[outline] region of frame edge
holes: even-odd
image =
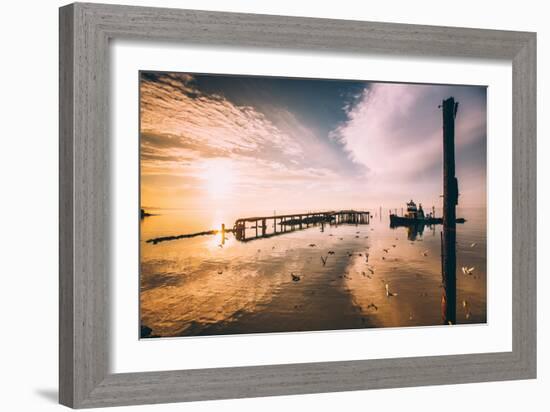
[[[59,402],[65,406],[74,407],[74,337],[73,250],[73,194],[74,174],[73,170],[74,106],[74,5],[69,5],[59,8],[59,156],[59,285]]]
[[[519,247],[514,247],[513,314],[513,351],[491,356],[475,355],[479,361],[456,365],[470,368],[470,375],[448,377],[440,371],[446,368],[435,361],[425,365],[428,372],[419,383],[408,383],[387,372],[380,372],[382,363],[369,361],[369,366],[349,365],[344,362],[294,365],[311,372],[290,371],[300,389],[272,381],[273,387],[267,385],[272,376],[261,382],[262,375],[284,370],[281,365],[239,368],[233,370],[242,380],[231,385],[222,379],[230,370],[183,371],[125,374],[108,374],[106,333],[105,316],[106,291],[105,266],[98,258],[107,258],[107,245],[97,245],[106,217],[106,183],[92,180],[106,175],[108,140],[105,125],[89,124],[107,119],[107,105],[102,105],[108,97],[105,73],[107,39],[119,34],[126,36],[136,28],[117,28],[117,19],[133,21],[126,11],[150,22],[158,14],[177,11],[175,21],[179,18],[193,30],[190,20],[207,21],[232,16],[234,22],[246,18],[257,22],[261,15],[167,9],[80,3],[75,3],[60,8],[59,48],[60,52],[60,160],[60,233],[59,356],[60,403],[74,408],[265,396],[352,390],[535,378],[536,374],[536,259],[536,143],[536,33],[466,29],[479,34],[480,40],[474,48],[476,55],[501,41],[506,45],[500,50],[490,49],[491,56],[513,59],[514,109],[513,121],[514,155],[514,211],[526,213],[528,222],[513,223],[514,242],[519,241]],[[378,52],[381,33],[395,27],[412,26],[429,40],[443,34],[443,28],[389,23],[341,22],[346,26],[374,24],[378,33],[372,34],[372,48]],[[295,25],[303,21],[308,28],[326,20],[266,15],[265,27],[287,18]],[[402,358],[389,363],[393,369],[417,364],[418,359]],[[404,43],[392,36],[387,47],[399,52]],[[190,379],[192,374],[195,378],[208,377],[212,385],[201,387]],[[343,383],[337,385],[326,377],[341,374]],[[308,387],[303,380],[307,374],[317,382]],[[247,35],[238,32],[228,42],[236,42]],[[324,49],[309,38],[300,44],[312,43],[312,48]],[[462,43],[457,55],[468,55]],[[378,383],[372,383],[373,376],[385,375]],[[426,54],[426,43],[415,50]],[[262,39],[249,42],[252,46],[261,44]],[[259,380],[256,386],[248,388],[253,379]],[[85,266],[95,262],[100,268]],[[464,29],[450,28],[453,33]],[[358,38],[352,38],[351,43],[357,44]],[[154,35],[169,39],[163,33]],[[471,377],[473,370],[480,376]],[[80,234],[82,228],[90,233]],[[89,228],[94,224],[102,228]]]

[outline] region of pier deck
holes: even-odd
[[[233,232],[237,240],[246,241],[264,237],[269,237],[288,232],[307,228],[313,225],[322,224],[366,224],[370,223],[370,211],[343,210],[337,211],[310,212],[304,213],[240,218],[234,222]],[[248,227],[247,223],[253,223]]]

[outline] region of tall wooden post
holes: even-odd
[[[443,187],[444,191],[443,204],[443,228],[442,279],[443,283],[442,312],[444,323],[456,324],[456,206],[458,203],[458,182],[455,175],[455,119],[458,107],[453,97],[451,97],[443,101],[442,107],[443,117]]]

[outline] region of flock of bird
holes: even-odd
[[[367,245],[365,253],[357,253],[356,255],[360,257],[364,257],[366,266],[366,271],[361,272],[362,276],[371,279],[375,273],[374,267],[369,262],[370,253],[369,252],[369,248]],[[386,298],[389,298],[398,296],[397,292],[390,290],[390,285],[385,279],[380,279],[384,285]],[[329,250],[326,255],[319,256],[323,267],[326,266],[329,256],[333,255],[337,252]],[[463,274],[467,276],[473,275],[476,267],[463,266],[461,269]],[[295,283],[302,281],[303,276],[291,272],[291,281]],[[471,315],[469,309],[467,301],[463,300],[462,305],[466,312],[466,319],[469,319]],[[391,247],[383,248],[380,250],[387,256],[393,248],[397,248],[397,244],[391,244]],[[366,308],[378,311],[378,306],[372,302]],[[429,255],[429,250],[424,250],[420,252],[421,256],[426,257]],[[472,248],[477,246],[476,241],[468,245]],[[312,248],[317,247],[316,243],[310,243],[308,246]],[[347,252],[347,256],[351,258],[355,253]],[[341,278],[352,279],[345,275],[343,275],[338,277]],[[360,231],[355,233],[355,238],[359,238]],[[409,320],[413,319],[412,313],[409,313]],[[381,256],[381,260],[386,260],[386,256]],[[338,240],[344,240],[344,237],[339,237]],[[221,274],[224,272],[220,270],[217,274]],[[422,295],[427,296],[427,292],[424,292]],[[375,231],[372,227],[370,230]],[[333,236],[333,234],[329,234],[329,236]],[[364,236],[364,238],[368,238],[368,236]],[[271,249],[275,249],[274,245]],[[262,250],[258,249],[258,253]]]
[[[363,253],[356,253],[357,256],[365,258],[366,270],[361,272],[362,276],[371,279],[375,273],[374,267],[369,264],[370,253],[368,252],[369,248],[368,246],[366,251]],[[386,280],[381,279],[385,289],[386,298],[397,297],[398,293],[390,289],[390,285]],[[329,250],[326,255],[319,256],[323,267],[326,266],[329,256],[334,255],[336,251]],[[462,266],[462,270],[463,274],[469,276],[473,274],[475,270],[475,267]],[[463,299],[462,305],[466,312],[465,316],[468,320],[471,315],[467,301]],[[292,273],[291,274],[292,282],[299,282],[302,280],[302,276]],[[384,254],[389,254],[392,248],[396,248],[398,244],[392,244],[391,247],[383,248],[381,249]],[[372,301],[366,308],[378,311],[378,306]],[[424,250],[420,252],[421,256],[426,257],[429,255],[429,250]],[[476,247],[477,243],[474,242],[469,245],[472,248]],[[411,311],[409,314],[409,320],[413,320],[413,315]],[[352,252],[347,252],[347,256],[350,257],[354,256]],[[318,245],[311,243],[308,247],[315,247]],[[340,278],[352,279],[344,275],[343,275]],[[356,232],[356,237],[357,239],[360,232]],[[339,237],[339,240],[344,240],[344,237]],[[422,295],[427,296],[427,292],[424,292]],[[382,260],[385,260],[385,256],[381,256]],[[333,236],[333,234],[329,234],[329,236]],[[375,229],[371,228],[372,232]],[[368,238],[368,236],[363,237]]]

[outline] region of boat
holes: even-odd
[[[435,210],[431,213],[425,214],[421,204],[417,205],[411,198],[411,201],[407,203],[407,213],[403,216],[399,216],[395,214],[390,214],[390,226],[394,227],[397,226],[424,225],[443,224],[443,218],[439,217],[435,217]],[[455,223],[465,223],[465,218],[457,218]]]

